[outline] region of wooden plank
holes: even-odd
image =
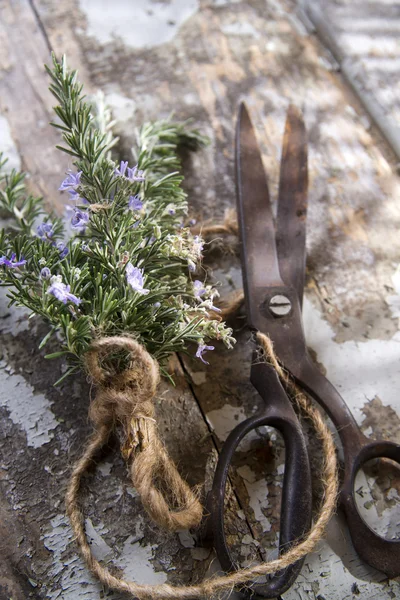
[[[399,184],[391,165],[367,130],[363,113],[332,71],[320,47],[306,35],[290,3],[195,2],[172,19],[159,3],[115,3],[111,6],[82,0],[78,8],[71,0],[55,3],[37,0],[34,5],[49,42],[59,55],[65,50],[80,62],[83,79],[90,89],[103,88],[118,120],[122,151],[127,155],[136,123],[169,114],[173,108],[178,118],[192,117],[212,138],[211,148],[188,159],[186,169],[190,200],[199,217],[219,218],[234,201],[233,164],[233,123],[238,99],[245,96],[254,116],[273,195],[277,190],[280,149],[286,106],[290,100],[304,107],[310,146],[310,192],[308,284],[305,311],[307,337],[312,348],[369,436],[384,431],[395,437],[400,429],[393,416],[400,413],[395,391],[400,383],[398,369],[398,297],[400,289],[396,268],[399,254]],[[38,405],[52,438],[37,449],[26,445],[24,435],[36,436],[34,426],[13,441],[7,485],[8,494],[14,493],[18,514],[25,513],[42,524],[45,540],[42,555],[29,561],[38,579],[37,597],[98,597],[99,587],[91,580],[69,544],[69,528],[62,515],[60,488],[65,478],[63,454],[71,440],[71,428],[76,431],[75,453],[87,429],[85,406],[79,404],[81,381],[74,384],[72,411],[66,399],[71,390],[64,386],[59,397],[48,385],[51,372],[34,350],[38,335],[28,344],[38,370],[29,375],[27,353],[20,350],[21,338],[7,337],[15,358],[5,357],[12,369],[22,367],[24,378],[43,394]],[[116,467],[105,466],[91,484],[89,515],[95,527],[93,533],[96,552],[107,558],[110,549],[124,548],[115,564],[140,581],[175,581],[201,577],[211,558],[206,550],[181,548],[195,543],[189,538],[165,538],[150,525],[123,483],[123,464],[115,460]],[[189,360],[184,363],[185,372],[191,376],[195,395],[212,428],[218,446],[233,425],[256,410],[258,399],[249,386],[250,336],[239,320],[238,345],[232,354],[219,348],[211,356],[209,369]],[[301,577],[285,598],[351,598],[359,588],[367,599],[396,597],[400,592],[397,582],[383,583],[380,575],[361,564],[347,543],[345,525],[336,519],[319,551],[308,559]],[[277,532],[277,508],[282,471],[282,451],[271,433],[258,432],[238,458],[234,488],[255,534],[274,551]],[[168,392],[180,408],[177,414],[161,403],[161,419],[170,451],[180,458],[182,472],[189,472],[194,440],[202,440],[208,430],[180,376],[178,393]],[[208,262],[223,282],[223,293],[240,286],[239,262],[232,253],[214,253]],[[201,450],[193,481],[202,481],[212,444],[206,440]],[[31,505],[25,490],[39,476],[43,463],[49,468]],[[252,537],[242,529],[244,552],[236,552],[244,564],[254,556]],[[25,9],[26,32],[35,31],[27,4],[13,4],[15,24],[17,11]],[[107,507],[120,495],[122,517],[113,516]],[[17,412],[10,410],[14,424],[7,420],[11,432],[23,431]],[[385,495],[393,497],[397,491],[391,483],[384,492],[379,510],[389,522],[382,504]],[[13,117],[11,132],[21,148],[17,119]],[[23,447],[26,457],[11,467],[11,459]],[[193,424],[186,439],[180,426],[187,420]],[[48,504],[42,505],[43,489],[50,490]],[[20,481],[25,463],[31,464],[28,474]],[[104,494],[95,507],[93,491]],[[50,564],[58,571],[44,575]],[[129,556],[136,563],[136,570],[128,565]],[[33,404],[32,390],[23,388]],[[143,38],[145,17],[149,33]],[[51,417],[65,421],[55,425]]]
[[[307,17],[311,20],[318,36],[330,51],[337,62],[341,73],[347,83],[355,93],[372,122],[378,129],[391,147],[398,161],[400,158],[400,128],[398,127],[399,105],[397,101],[398,91],[392,83],[400,67],[396,35],[400,27],[399,10],[392,1],[382,6],[372,2],[362,3],[342,1],[338,3],[331,2],[319,3],[305,3]]]

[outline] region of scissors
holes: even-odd
[[[242,103],[239,110],[236,137],[236,170],[237,200],[244,292],[248,324],[252,330],[264,333],[272,340],[275,352],[284,368],[304,391],[317,401],[330,417],[338,432],[343,447],[344,459],[340,500],[354,547],[363,560],[389,577],[400,576],[400,542],[382,538],[367,525],[358,512],[354,495],[355,476],[362,465],[371,459],[388,457],[400,464],[400,445],[387,441],[372,441],[365,437],[341,396],[315,365],[308,354],[301,316],[305,274],[305,248],[308,176],[306,131],[300,111],[292,105],[288,109],[282,152],[276,228],[273,221],[267,181],[254,129],[246,106]],[[229,435],[221,451],[207,505],[210,514],[208,529],[212,534],[214,546],[222,567],[226,572],[237,569],[227,543],[224,528],[224,501],[228,473],[235,450],[243,438],[252,430],[267,425],[281,431],[285,445],[285,465],[281,505],[279,549],[281,553],[303,537],[310,528],[312,505],[309,459],[301,426],[288,397],[272,365],[259,361],[255,350],[249,378],[265,403],[262,411],[239,424]],[[294,582],[302,567],[302,560],[275,574],[264,583],[253,583],[246,589],[253,597],[274,598],[288,589]]]

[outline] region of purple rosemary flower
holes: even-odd
[[[199,298],[206,293],[206,289],[204,287],[202,282],[198,280],[196,280],[193,282],[193,286],[194,292],[195,297]]]
[[[52,238],[54,234],[54,231],[53,226],[51,222],[42,222],[37,228],[37,232],[41,240],[47,240]]]
[[[212,299],[209,299],[204,301],[199,305],[202,307],[204,307],[215,312],[219,312],[218,313],[222,312],[221,309],[213,305]]]
[[[50,279],[51,275],[51,272],[49,268],[47,267],[43,267],[40,272],[40,277],[43,279]]]
[[[138,293],[145,295],[151,291],[143,287],[144,282],[143,275],[143,270],[133,266],[129,261],[126,266],[126,276],[128,284],[132,287],[132,289]]]
[[[161,303],[159,302],[157,302],[153,304],[154,308],[159,308],[161,307]]]
[[[124,176],[127,168],[128,166],[128,161],[121,161],[120,166],[120,167],[115,169],[114,173],[116,174],[114,175]]]
[[[75,173],[68,169],[67,173],[67,177],[63,181],[60,186],[59,191],[68,191],[74,198],[77,194],[76,189],[81,183],[81,179],[82,171]]]
[[[196,270],[196,264],[190,259],[188,259],[188,268],[190,272],[195,272]]]
[[[16,261],[16,255],[14,252],[9,259],[5,256],[1,256],[0,259],[0,266],[3,266],[9,268],[17,268],[26,264],[27,261],[21,257],[20,261]]]
[[[138,170],[138,165],[134,166],[136,167],[126,169],[128,173],[127,175],[128,179],[133,182],[138,181],[144,181],[145,177],[144,176],[144,171],[142,170]]]
[[[74,214],[71,219],[71,225],[73,229],[76,229],[82,232],[84,232],[88,224],[89,220],[89,214],[87,211],[83,211],[80,209],[75,207],[74,210]]]
[[[176,211],[174,208],[170,208],[169,207],[168,212],[171,216],[175,215]]]
[[[196,219],[191,219],[189,222],[189,226],[193,226],[196,225],[197,221]]]
[[[62,259],[66,257],[69,253],[69,251],[68,247],[61,241],[57,243],[56,246],[60,253],[60,259]]]
[[[76,296],[70,292],[70,286],[63,283],[60,276],[52,277],[51,284],[47,291],[47,293],[52,295],[58,300],[65,304],[69,301],[77,305],[81,304],[81,300]]]
[[[141,210],[143,207],[143,203],[140,199],[139,195],[134,195],[136,196],[130,196],[129,199],[128,206],[130,210],[135,211]]]
[[[209,364],[203,357],[204,352],[205,352],[209,350],[214,350],[214,346],[210,346],[203,344],[199,344],[196,353],[196,357],[200,359],[203,363],[208,365]]]

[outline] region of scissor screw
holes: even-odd
[[[277,317],[287,316],[291,310],[291,303],[289,299],[285,296],[281,295],[275,295],[270,299],[269,304],[269,309],[272,314]]]

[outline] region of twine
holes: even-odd
[[[200,234],[204,237],[207,237],[211,235],[224,234],[238,235],[238,226],[236,212],[234,209],[226,209],[223,222],[214,224],[211,220],[208,220],[191,227],[191,232],[194,234]]]
[[[158,364],[142,346],[131,337],[106,337],[95,341],[86,355],[86,366],[91,379],[97,386],[96,396],[90,405],[89,416],[96,429],[81,458],[75,466],[72,473],[67,494],[67,509],[72,519],[76,520],[77,506],[77,497],[81,477],[89,467],[95,454],[106,442],[118,423],[122,427],[124,440],[121,449],[122,456],[130,463],[129,469],[133,485],[136,489],[148,514],[162,527],[174,531],[198,526],[202,516],[202,507],[196,495],[181,477],[158,436],[153,399],[160,378]],[[121,373],[114,375],[109,374],[101,367],[99,359],[113,351],[122,349],[129,352],[130,366]],[[162,482],[162,490],[157,486],[157,482]]]
[[[115,576],[93,556],[85,531],[83,514],[79,504],[79,494],[81,479],[90,466],[97,452],[103,447],[112,429],[115,420],[119,420],[127,429],[128,448],[140,449],[135,461],[140,460],[143,449],[152,469],[154,464],[162,465],[170,489],[175,495],[189,503],[188,509],[198,505],[195,496],[187,496],[188,486],[180,479],[171,477],[176,470],[157,438],[153,417],[154,411],[151,400],[155,392],[159,377],[157,364],[143,347],[129,337],[104,338],[95,342],[87,358],[88,370],[99,384],[99,391],[89,413],[97,428],[72,473],[66,497],[67,510],[78,545],[89,570],[106,586],[117,591],[130,594],[139,600],[188,599],[210,598],[219,592],[231,590],[236,586],[251,581],[261,576],[281,570],[296,562],[312,551],[323,535],[327,524],[335,509],[338,487],[336,453],[332,436],[319,412],[283,370],[274,352],[271,339],[258,332],[257,339],[264,351],[265,359],[273,365],[286,388],[291,391],[294,400],[304,415],[311,420],[321,442],[324,459],[322,480],[324,493],[321,507],[317,519],[305,538],[276,560],[245,568],[226,575],[213,577],[197,585],[187,586],[172,586],[168,584],[146,585],[126,581]],[[109,381],[97,362],[99,354],[108,348],[128,348],[131,354],[132,365],[123,375]],[[139,478],[142,499],[149,513],[159,521],[169,521],[172,516],[170,512],[167,517],[147,501],[159,498],[159,492],[154,488],[150,477]],[[135,428],[130,427],[133,419],[136,424]],[[137,488],[137,477],[134,484]]]

